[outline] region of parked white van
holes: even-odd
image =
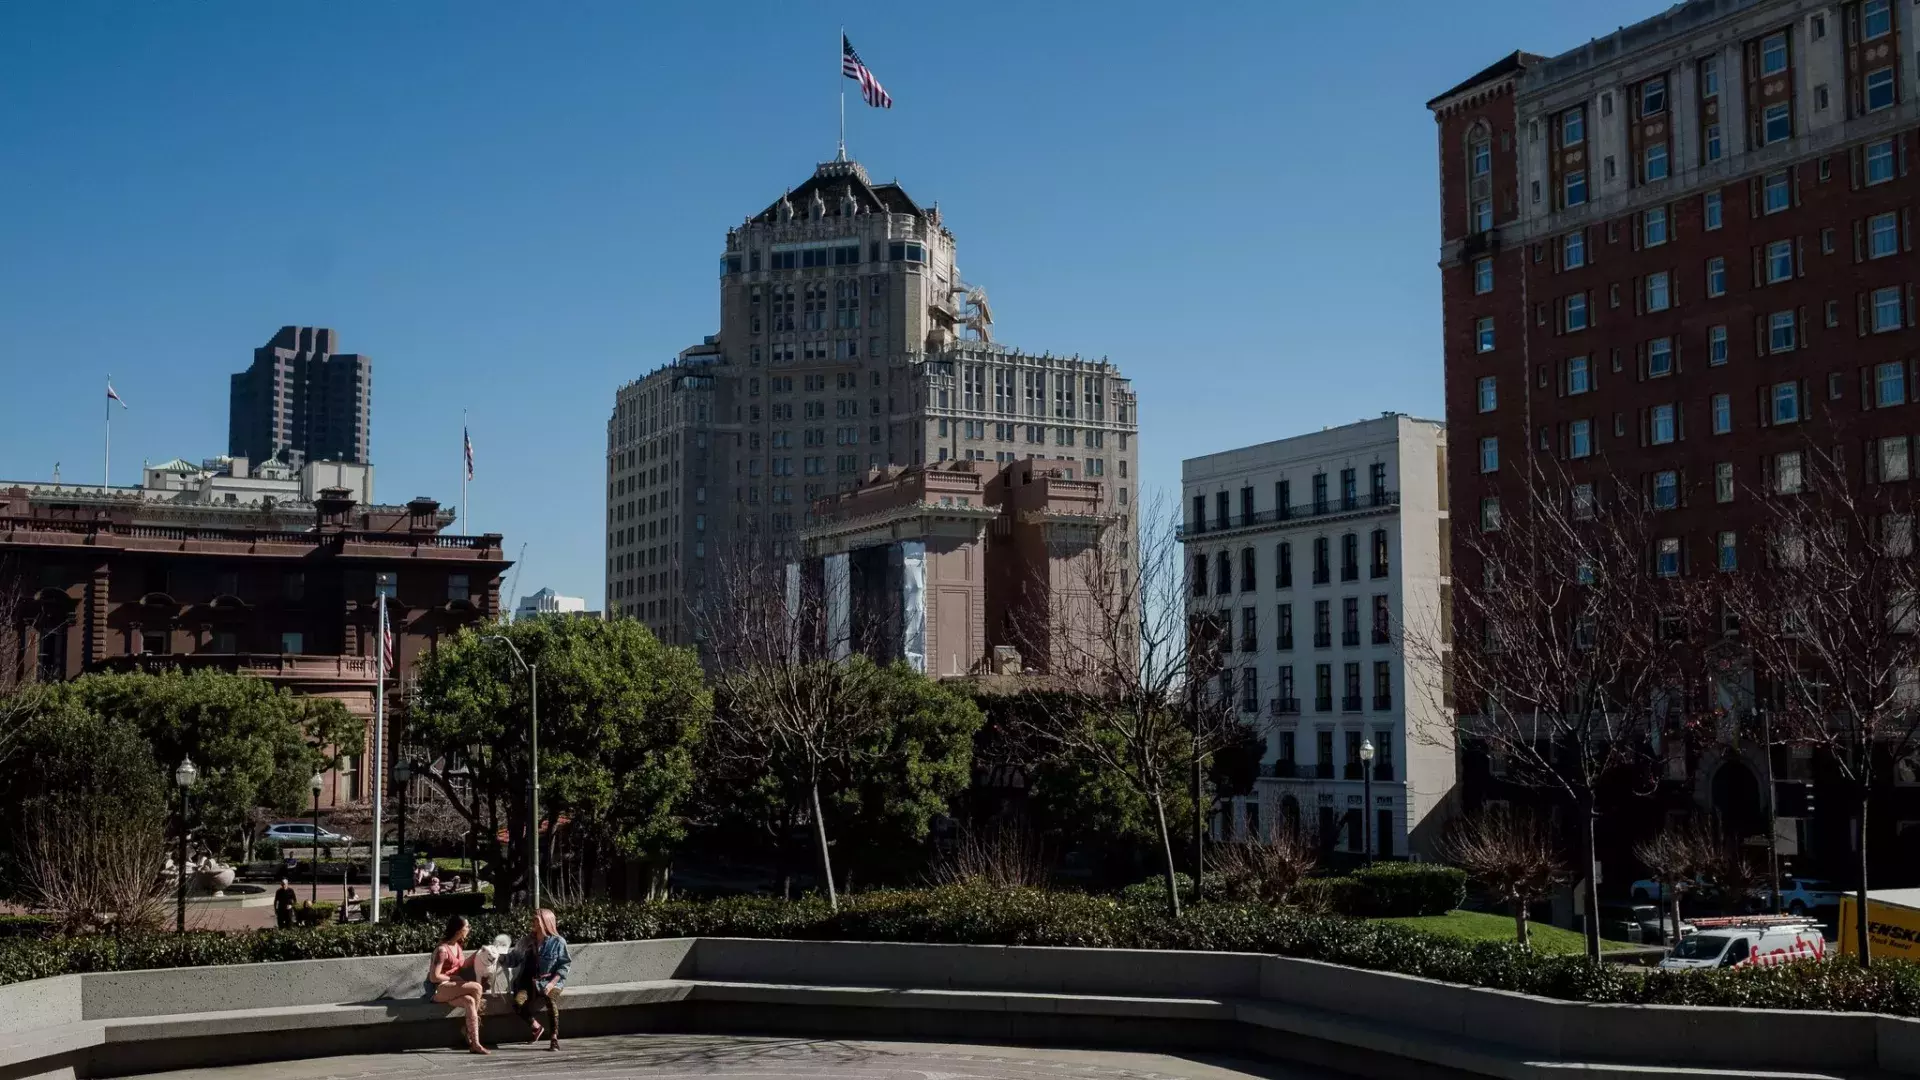
[[[1790,916],[1749,916],[1745,917],[1705,918],[1682,923],[1680,943],[1657,965],[1664,970],[1677,970],[1758,965],[1765,966],[1825,958],[1828,946],[1819,925],[1809,920]]]

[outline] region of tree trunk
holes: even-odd
[[[1526,898],[1516,898],[1513,902],[1513,911],[1516,927],[1516,941],[1522,948],[1530,948],[1530,938],[1528,908]]]
[[[1181,914],[1180,899],[1177,887],[1177,871],[1175,865],[1173,848],[1162,795],[1157,791],[1152,795],[1160,837],[1162,842],[1169,911],[1171,918],[1178,920]]]
[[[1672,933],[1672,942],[1677,946],[1681,936],[1681,915],[1680,892],[1678,888],[1671,884],[1660,885],[1666,892],[1671,919]]]
[[[1582,801],[1581,810],[1583,818],[1583,853],[1585,865],[1584,897],[1586,950],[1589,961],[1597,963],[1601,958],[1597,883],[1598,866],[1596,835],[1597,808],[1589,796]]]
[[[1871,799],[1871,785],[1863,775],[1860,797],[1857,840],[1859,880],[1856,892],[1855,932],[1859,966],[1864,969],[1871,966],[1871,950],[1869,932],[1868,889],[1868,812]]]
[[[1194,870],[1192,901],[1196,905],[1201,901],[1204,870],[1205,833],[1206,817],[1202,810],[1203,786],[1203,775],[1201,757],[1195,753],[1192,768],[1192,793],[1194,818],[1192,851]]]
[[[837,912],[838,904],[826,831],[820,803],[818,782],[817,778],[810,782],[810,792],[812,813],[816,828],[816,834],[822,877],[830,905],[830,909]]]

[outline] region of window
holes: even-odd
[[[1663,244],[1668,240],[1667,219],[1667,211],[1665,207],[1653,207],[1643,213],[1643,245],[1649,247]]]
[[[1711,401],[1713,433],[1717,435],[1729,433],[1732,429],[1731,412],[1731,399],[1729,394],[1721,393],[1713,395]]]
[[[1491,473],[1497,471],[1499,466],[1499,454],[1497,437],[1490,436],[1481,438],[1480,445],[1480,472],[1485,473]]]
[[[1491,201],[1482,199],[1474,202],[1471,209],[1472,219],[1472,232],[1485,232],[1492,228],[1493,222]]]
[[[1668,271],[1660,271],[1648,275],[1645,281],[1645,304],[1647,312],[1656,312],[1666,310],[1670,305],[1670,280]]]
[[[1738,568],[1737,541],[1736,533],[1729,531],[1723,531],[1718,534],[1717,548],[1718,552],[1717,564],[1720,571],[1725,572],[1732,572]]]
[[[1332,643],[1331,626],[1331,613],[1330,600],[1315,601],[1314,612],[1315,625],[1314,630],[1315,635],[1314,642],[1315,648],[1330,648]]]
[[[1788,240],[1769,242],[1766,248],[1766,280],[1769,285],[1789,280],[1794,276],[1794,259],[1793,242]]]
[[[1565,111],[1562,116],[1561,132],[1562,136],[1561,143],[1563,148],[1578,146],[1584,139],[1584,107],[1575,107]]]
[[[1910,514],[1896,514],[1885,515],[1882,521],[1881,532],[1887,554],[1896,557],[1910,556],[1914,549],[1914,521]]]
[[[1641,86],[1641,105],[1640,116],[1645,117],[1652,116],[1664,111],[1666,102],[1666,84],[1664,78],[1653,78]]]
[[[1667,179],[1669,164],[1667,142],[1661,141],[1646,147],[1643,157],[1643,181],[1650,182]]]
[[[1569,427],[1569,456],[1573,458],[1585,458],[1591,454],[1591,421],[1584,419],[1572,421]]]
[[[1474,264],[1474,294],[1484,294],[1492,291],[1493,285],[1493,260],[1489,257],[1483,257],[1476,260]]]
[[[1828,87],[1824,83],[1814,87],[1814,111],[1824,111],[1828,109],[1830,100]]]
[[[1766,177],[1763,182],[1763,203],[1764,213],[1768,215],[1786,210],[1791,206],[1791,197],[1789,175],[1785,170]]]
[[[303,572],[290,572],[282,578],[282,596],[283,600],[296,603],[304,600],[305,586],[305,576]]]
[[[1724,365],[1728,358],[1728,345],[1727,328],[1722,325],[1716,325],[1708,328],[1708,361],[1710,366],[1717,366]]]
[[[1891,30],[1890,0],[1865,0],[1861,8],[1862,40],[1871,40],[1887,35]]]
[[[1567,361],[1567,373],[1566,382],[1568,395],[1586,394],[1590,389],[1588,357],[1582,356],[1571,358]]]
[[[1240,591],[1249,593],[1257,588],[1257,559],[1255,549],[1250,546],[1241,550],[1241,572]],[[1247,609],[1249,620],[1253,609]],[[1252,520],[1250,514],[1243,520]]]
[[[1787,451],[1776,454],[1774,460],[1774,489],[1777,494],[1794,494],[1803,490],[1802,459],[1800,451]]]
[[[1489,175],[1491,168],[1491,141],[1483,135],[1476,138],[1470,149],[1470,164],[1472,177],[1483,177]]]
[[[1647,374],[1648,378],[1664,377],[1672,374],[1673,368],[1672,338],[1663,337],[1654,339],[1647,344]]]
[[[1769,318],[1769,353],[1789,351],[1796,347],[1796,314],[1792,311],[1772,313]]]
[[[1717,503],[1728,503],[1734,500],[1734,491],[1733,467],[1731,463],[1722,462],[1715,465],[1715,497]]]
[[[1671,404],[1654,405],[1650,411],[1650,425],[1651,443],[1655,445],[1665,445],[1675,441],[1675,406]]]
[[[1893,68],[1887,66],[1868,73],[1865,84],[1865,108],[1867,112],[1879,111],[1890,107],[1895,103],[1895,85]]]
[[[1314,584],[1328,584],[1331,578],[1329,550],[1329,540],[1325,537],[1319,537],[1314,540],[1314,559],[1313,578]]]
[[[1588,326],[1587,307],[1587,295],[1583,292],[1573,294],[1565,299],[1564,318],[1566,332],[1583,330]]]
[[[1872,216],[1868,222],[1868,258],[1876,259],[1896,254],[1899,246],[1897,216],[1893,211]]]
[[[1476,323],[1476,351],[1482,353],[1492,352],[1494,348],[1494,321],[1492,317],[1488,316],[1479,318]]]
[[[1726,280],[1725,261],[1724,257],[1717,256],[1708,260],[1706,266],[1706,273],[1707,295],[1711,297],[1718,297],[1724,295],[1726,291]]]
[[[1894,436],[1878,440],[1878,453],[1879,479],[1884,482],[1903,481],[1910,477],[1910,465],[1908,441],[1905,436]]]
[[[1561,241],[1562,269],[1568,270],[1585,266],[1584,241],[1584,230],[1578,230],[1564,236]]]
[[[1719,92],[1719,66],[1717,57],[1710,56],[1700,59],[1698,68],[1702,98],[1712,98],[1717,96]]]
[[[283,632],[281,636],[281,652],[289,654],[300,654],[304,652],[304,638],[302,632]]]
[[[1905,365],[1899,361],[1878,364],[1875,370],[1875,405],[1882,408],[1899,405],[1905,403],[1904,381]]]
[[[1484,376],[1478,379],[1478,411],[1484,413],[1493,411],[1497,405],[1497,399],[1496,380],[1494,376]]]
[[[1654,473],[1652,488],[1652,497],[1653,509],[1664,510],[1674,509],[1678,504],[1678,483],[1677,472],[1669,470]]]
[[[1282,542],[1276,548],[1277,568],[1276,587],[1287,588],[1292,586],[1291,549],[1290,543]]]
[[[1680,542],[1677,538],[1663,538],[1657,541],[1657,573],[1663,577],[1679,577],[1681,567]]]
[[[1564,205],[1569,208],[1586,204],[1587,198],[1587,186],[1584,170],[1574,170],[1567,173],[1564,179]]]
[[[1788,381],[1775,384],[1772,390],[1772,423],[1777,424],[1786,424],[1798,422],[1800,415],[1799,386],[1797,382]]]
[[[1866,150],[1866,181],[1869,186],[1892,180],[1894,176],[1893,140],[1889,139],[1869,144]]]
[[[1872,293],[1871,300],[1872,309],[1871,326],[1872,332],[1877,333],[1893,331],[1900,328],[1902,319],[1902,305],[1899,287],[1895,286],[1877,289]]]
[[[449,574],[447,578],[446,597],[449,603],[470,603],[472,599],[469,574]]]
[[[1792,121],[1790,107],[1786,102],[1767,106],[1763,115],[1762,145],[1769,145],[1789,139],[1792,134]]]
[[[1593,518],[1596,507],[1595,487],[1590,483],[1581,483],[1574,486],[1571,495],[1571,505],[1573,516],[1579,520],[1589,520]]]
[[[1761,43],[1761,70],[1763,75],[1769,76],[1779,74],[1786,70],[1788,63],[1787,37],[1784,31],[1765,36]]]
[[[1706,125],[1704,153],[1706,161],[1710,163],[1720,160],[1724,153],[1724,143],[1721,125],[1716,122]],[[1717,224],[1708,228],[1718,228]]]
[[[1374,529],[1371,535],[1371,563],[1370,576],[1374,578],[1388,577],[1390,566],[1388,534],[1386,529]]]
[[[1483,532],[1497,531],[1501,527],[1500,504],[1498,497],[1486,497],[1481,499],[1480,510],[1480,524]]]

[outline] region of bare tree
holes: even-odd
[[[1200,787],[1199,775],[1211,754],[1246,737],[1231,677],[1221,658],[1223,626],[1217,618],[1189,615],[1183,559],[1170,502],[1154,499],[1138,523],[1119,515],[1053,543],[1045,582],[1035,582],[1024,620],[1012,628],[1026,655],[1042,658],[1047,676],[1060,693],[1045,696],[1046,707],[1027,717],[1029,744],[1044,752],[1074,756],[1121,780],[1151,806],[1162,851],[1169,913],[1180,915],[1177,868],[1167,802],[1187,780]],[[1204,801],[1195,790],[1194,814],[1199,818]],[[1205,822],[1196,820],[1196,846]]]
[[[1275,905],[1287,903],[1293,896],[1296,888],[1319,864],[1320,841],[1312,832],[1283,821],[1269,822],[1266,836],[1247,841],[1218,845],[1209,864],[1229,899],[1256,901]]]
[[[861,760],[886,721],[877,699],[879,668],[857,653],[880,628],[840,625],[845,613],[829,610],[828,585],[804,572],[742,553],[725,566],[717,589],[710,589],[696,618],[707,652],[716,705],[713,731],[718,752],[778,778],[787,789],[803,793],[817,843],[822,881],[831,906],[837,910],[838,900],[821,791],[837,773]]]
[[[1745,839],[1729,831],[1717,830],[1719,842],[1706,868],[1705,877],[1723,908],[1736,911],[1745,909],[1754,901],[1755,894],[1771,880],[1766,865],[1749,851]]]
[[[131,811],[117,800],[72,794],[43,799],[25,814],[16,846],[33,905],[55,914],[65,933],[124,932],[159,929],[163,921],[166,886],[163,876],[166,849],[164,813]]]
[[[1548,824],[1534,815],[1491,806],[1454,821],[1438,847],[1443,858],[1461,868],[1496,899],[1509,905],[1514,917],[1517,944],[1530,947],[1529,908],[1566,880],[1566,866]]]
[[[1763,488],[1754,492],[1760,513],[1758,545],[1765,558],[1764,573],[1727,575],[1724,599],[1766,685],[1759,693],[1779,735],[1828,759],[1855,799],[1855,850],[1858,860],[1856,943],[1861,966],[1871,965],[1868,923],[1869,812],[1875,784],[1892,765],[1915,751],[1920,732],[1920,565],[1914,558],[1914,500],[1906,485],[1855,484],[1838,450],[1809,447],[1776,455]],[[1878,463],[1878,446],[1869,443],[1869,468]],[[1902,479],[1906,470],[1904,446],[1899,458]]]
[[[1720,857],[1720,846],[1711,828],[1692,820],[1682,823],[1669,825],[1634,848],[1636,857],[1648,867],[1652,879],[1661,886],[1666,909],[1662,916],[1670,914],[1673,940],[1680,939],[1681,897],[1696,888],[1705,880]]]
[[[1408,626],[1404,634],[1409,661],[1449,673],[1432,692],[1452,695],[1434,714],[1458,713],[1457,723],[1411,734],[1448,747],[1457,739],[1476,741],[1506,764],[1508,781],[1543,792],[1569,808],[1576,837],[1589,959],[1599,960],[1597,833],[1601,785],[1618,780],[1650,781],[1655,743],[1683,707],[1690,663],[1689,638],[1698,630],[1701,610],[1679,540],[1661,537],[1652,507],[1664,504],[1669,492],[1645,491],[1599,472],[1593,481],[1575,480],[1541,457],[1529,457],[1523,488],[1482,504],[1477,530],[1456,534],[1452,613],[1440,612],[1430,626]]]
[[[954,848],[935,864],[933,879],[940,884],[984,884],[997,889],[1046,886],[1051,878],[1048,861],[1039,838],[1021,821],[1003,820],[979,829],[967,828],[962,831]]]
[[[61,632],[64,628],[64,618],[49,620],[26,597],[17,568],[12,560],[0,561],[0,766],[18,750],[20,740],[30,721],[40,710],[44,702],[45,686],[41,678],[39,657],[29,650],[30,631]]]

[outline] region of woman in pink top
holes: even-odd
[[[446,924],[440,943],[432,955],[426,985],[431,1000],[437,1003],[456,1006],[465,1012],[464,1028],[471,1053],[491,1054],[480,1042],[480,1013],[483,1001],[483,988],[479,982],[471,980],[471,969],[463,951],[469,931],[468,919],[455,914]]]

